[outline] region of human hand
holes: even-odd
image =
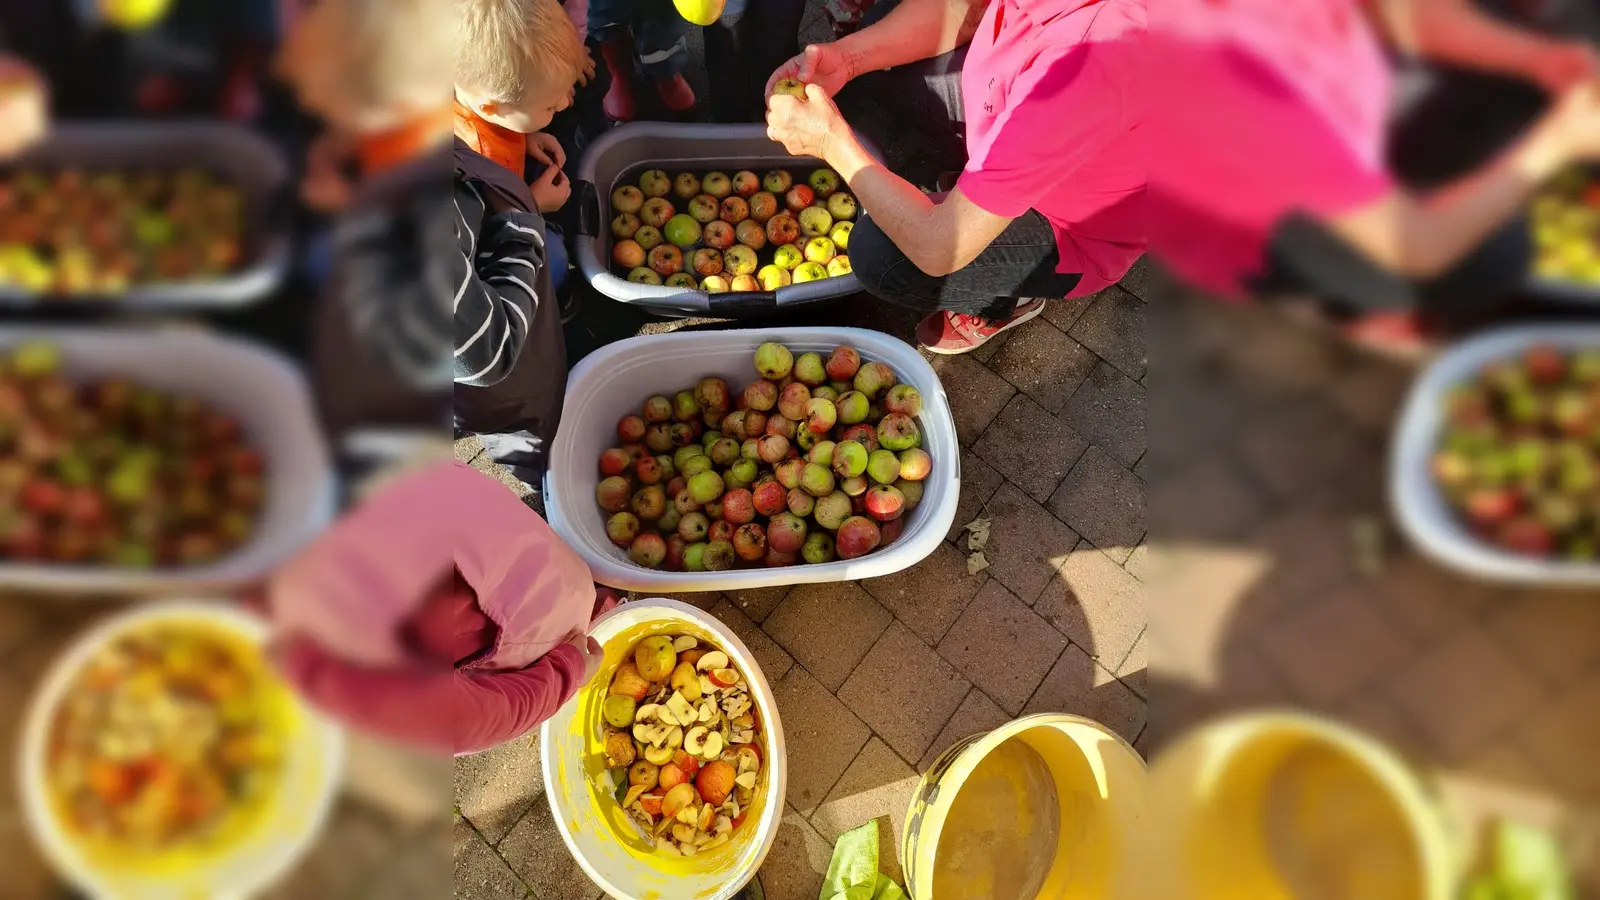
[[[577,83],[581,86],[587,86],[594,77],[596,70],[596,64],[589,47],[586,44],[583,48],[583,59]]]
[[[585,663],[585,667],[582,682],[586,683],[594,677],[604,659],[604,652],[602,646],[593,638],[579,631],[571,637],[566,643],[578,650]]]
[[[12,156],[24,150],[43,137],[48,127],[48,91],[42,77],[28,63],[17,57],[0,54],[0,159]]]
[[[820,85],[806,84],[806,96],[804,100],[788,95],[775,95],[769,99],[768,124],[767,135],[781,144],[793,155],[826,158],[831,144],[837,139],[850,133],[850,129],[830,97]]]
[[[571,188],[570,182],[558,166],[548,166],[538,178],[529,185],[537,209],[542,213],[552,213],[561,208],[570,196]]]
[[[1536,140],[1545,136],[1553,137],[1556,160],[1552,160],[1552,169],[1572,159],[1600,160],[1600,81],[1586,81],[1566,90],[1557,99],[1536,135]],[[1539,147],[1551,147],[1547,141],[1539,140]]]
[[[1558,95],[1566,90],[1584,82],[1600,79],[1600,54],[1596,50],[1595,46],[1584,40],[1546,42],[1540,48],[1540,52],[1532,55],[1528,62],[1527,77],[1553,95]]]
[[[533,132],[526,136],[527,153],[536,160],[544,165],[559,168],[564,167],[567,158],[564,150],[557,139],[550,135],[542,132]]]
[[[840,50],[837,43],[809,45],[799,54],[784,63],[770,76],[765,88],[765,95],[771,98],[775,85],[780,79],[791,78],[820,87],[829,98],[833,97],[854,77],[853,62],[848,54]]]

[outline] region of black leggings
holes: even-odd
[[[1041,214],[1031,210],[1011,222],[1003,232],[968,265],[950,275],[938,277],[925,274],[866,216],[851,233],[849,248],[853,269],[867,292],[887,302],[925,312],[949,311],[1000,319],[1009,318],[1021,298],[1062,298],[1078,284],[1081,275],[1056,272],[1060,259],[1053,228]]]

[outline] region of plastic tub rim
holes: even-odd
[[[1428,461],[1436,447],[1443,420],[1443,400],[1447,392],[1497,360],[1510,357],[1534,344],[1550,344],[1567,349],[1600,347],[1600,325],[1584,322],[1554,322],[1496,329],[1461,342],[1431,361],[1412,383],[1393,436],[1387,476],[1389,503],[1402,530],[1425,555],[1446,567],[1471,576],[1502,582],[1577,587],[1600,585],[1600,564],[1523,556],[1493,548],[1470,535],[1444,503],[1429,474]]]

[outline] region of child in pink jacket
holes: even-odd
[[[588,567],[561,543],[549,526],[502,485],[460,462],[436,464],[388,485],[278,571],[266,585],[264,601],[281,635],[279,662],[287,676],[309,702],[353,727],[432,751],[472,754],[523,735],[549,717],[595,674],[602,653],[585,631],[600,605]]]

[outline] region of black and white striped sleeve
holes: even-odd
[[[539,296],[539,285],[549,285],[543,223],[539,215],[517,211],[503,212],[487,218],[482,189],[468,180],[457,179],[455,192],[458,253],[454,278],[454,313],[456,332],[454,355],[455,383],[489,387],[510,373],[527,338],[529,325],[540,302],[554,302],[554,298]]]

